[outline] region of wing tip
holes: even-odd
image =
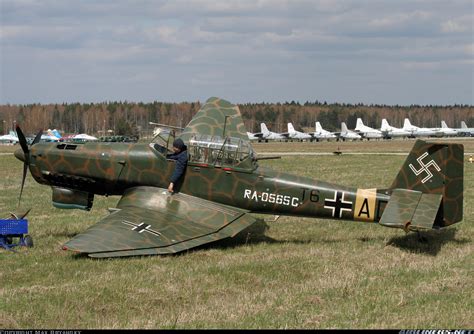
[[[60,248],[64,251],[69,251],[73,252],[77,254],[84,254],[86,253],[76,248],[70,246],[69,247],[67,243],[65,244]]]

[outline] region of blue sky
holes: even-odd
[[[235,103],[257,102],[314,101],[392,104],[474,104],[474,28],[473,1],[401,0],[361,0],[353,1],[331,0],[298,1],[270,0],[213,1],[203,0],[170,1],[78,0],[1,0],[0,37],[0,104],[122,101],[149,102],[155,100],[173,102],[204,100],[211,96],[218,96]]]

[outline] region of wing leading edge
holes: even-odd
[[[181,193],[169,195],[165,189],[153,187],[138,187],[127,190],[117,205],[117,210],[69,241],[64,245],[65,249],[87,254],[91,257],[113,257],[177,253],[194,247],[225,238],[234,236],[257,220],[245,210],[220,204]]]

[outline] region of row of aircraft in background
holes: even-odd
[[[357,118],[356,126],[354,130],[349,130],[345,122],[341,122],[341,132],[331,132],[323,129],[319,121],[315,123],[315,132],[303,132],[295,130],[292,123],[288,123],[288,132],[282,133],[271,132],[264,123],[261,123],[261,131],[257,133],[253,133],[247,132],[249,140],[268,142],[270,140],[289,141],[287,140],[308,141],[333,140],[348,140],[406,138],[427,137],[471,136],[474,136],[474,128],[468,128],[463,120],[460,128],[449,128],[445,121],[441,121],[441,128],[423,128],[412,125],[409,119],[405,118],[403,128],[397,128],[389,125],[387,120],[383,118],[380,130],[365,126],[361,118]]]
[[[68,141],[77,142],[96,141],[99,139],[95,137],[85,134],[79,134],[64,136],[62,136],[58,130],[54,129],[49,129],[42,134],[40,141],[45,142],[57,142]],[[0,143],[4,143],[17,144],[19,140],[16,132],[10,130],[10,133],[6,135],[0,136]],[[32,142],[33,138],[26,138],[31,140]]]
[[[422,128],[414,126],[410,123],[409,119],[405,118],[403,128],[397,128],[389,125],[386,119],[382,119],[381,129],[375,129],[364,125],[362,119],[358,117],[355,129],[350,131],[344,121],[341,124],[341,132],[331,132],[322,128],[320,122],[316,122],[315,127],[315,131],[307,133],[295,130],[292,123],[288,123],[288,132],[282,133],[271,132],[264,123],[261,123],[261,132],[257,133],[253,133],[247,132],[249,140],[259,141],[280,140],[314,141],[327,140],[341,140],[384,139],[389,139],[397,137],[407,137],[411,138],[420,137],[438,137],[461,136],[474,136],[474,128],[468,128],[464,121],[461,122],[461,128],[449,128],[443,120],[441,123],[441,128]],[[85,134],[80,134],[65,136],[63,137],[58,130],[47,129],[41,136],[41,142],[58,142],[67,141],[78,142],[97,141],[99,138]],[[0,143],[8,143],[15,144],[19,142],[16,132],[10,130],[9,134],[0,136]]]

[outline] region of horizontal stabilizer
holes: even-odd
[[[434,227],[439,226],[436,222],[440,209],[442,194],[430,194],[404,189],[394,189],[387,205],[379,222],[383,226],[398,228],[414,231],[426,229],[431,229]]]

